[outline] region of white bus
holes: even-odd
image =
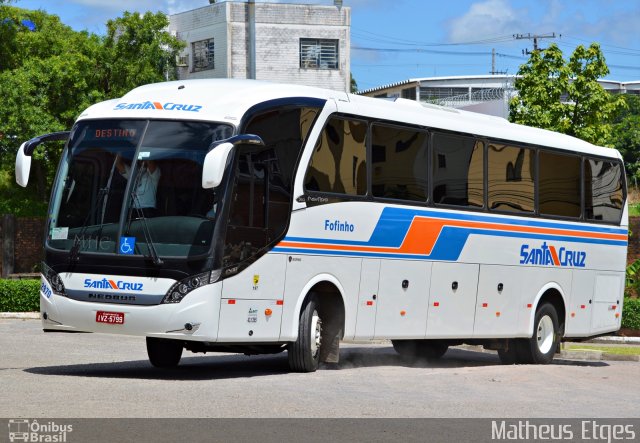
[[[319,362],[338,362],[340,340],[390,339],[400,355],[440,358],[452,344],[473,343],[498,351],[503,363],[550,363],[562,338],[580,339],[620,329],[628,223],[624,170],[619,152],[548,131],[512,124],[502,119],[398,99],[393,102],[320,89],[242,80],[189,80],[138,87],[121,98],[97,104],[82,113],[70,133],[49,134],[23,143],[16,160],[17,183],[27,185],[32,149],[49,140],[68,139],[53,188],[47,224],[41,291],[41,312],[44,331],[81,331],[146,336],[149,360],[155,367],[177,366],[184,349],[194,352],[287,353],[293,371],[316,371]]]

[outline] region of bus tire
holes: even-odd
[[[437,340],[392,340],[392,344],[396,352],[403,357],[412,359],[425,358],[431,360],[439,359],[448,351],[448,345],[445,341]]]
[[[534,328],[532,338],[523,340],[519,349],[519,363],[524,364],[548,364],[552,361],[557,348],[560,337],[558,316],[555,307],[550,303],[543,303],[536,311],[534,319]]]
[[[183,344],[181,341],[177,340],[147,337],[146,342],[147,351],[150,363],[155,367],[160,368],[175,368],[179,363],[183,349]]]
[[[300,315],[297,341],[288,345],[288,360],[290,369],[295,372],[315,372],[318,368],[320,360],[320,355],[322,343],[322,320],[319,313],[317,298],[312,295],[305,303]]]

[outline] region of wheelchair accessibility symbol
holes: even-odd
[[[131,255],[134,254],[134,251],[136,239],[135,237],[120,237],[120,241],[119,250],[120,254],[127,254]]]

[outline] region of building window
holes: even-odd
[[[318,39],[300,39],[300,68],[325,69],[338,69],[338,40]]]
[[[194,72],[213,69],[215,68],[214,61],[214,39],[208,39],[206,40],[197,41],[192,43],[193,69]]]

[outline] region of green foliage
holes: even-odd
[[[13,175],[15,153],[23,141],[46,133],[70,129],[77,116],[88,106],[105,99],[119,97],[127,91],[143,84],[174,78],[176,55],[184,44],[166,32],[168,20],[162,12],[141,14],[125,12],[123,16],[107,23],[108,35],[103,37],[85,32],[77,32],[60,22],[59,18],[41,11],[34,11],[8,6],[0,0],[0,95],[3,99],[3,105],[0,109],[0,200],[0,212],[16,208],[40,214],[47,202],[53,177],[62,149],[62,143],[52,143],[34,152],[30,184],[26,191],[13,192],[16,188],[12,177],[7,183],[6,178]],[[23,24],[25,19],[35,24],[35,30]]]
[[[598,44],[594,43],[587,48],[581,45],[576,48],[568,62],[563,59],[562,51],[553,43],[548,49],[533,52],[528,62],[520,67],[515,85],[519,94],[510,101],[510,118],[512,122],[543,128],[574,136],[595,144],[602,145],[609,143],[612,130],[611,120],[618,109],[625,106],[623,97],[611,97],[596,80],[609,72],[603,55]],[[562,95],[566,95],[566,99],[561,102]]]
[[[640,286],[640,259],[636,259],[635,261],[630,264],[626,267],[625,284],[625,295],[634,295],[638,294],[638,286]]]
[[[105,75],[103,89],[109,97],[118,97],[135,87],[145,84],[175,79],[176,67],[176,57],[185,44],[165,32],[169,22],[167,16],[160,12],[156,13],[147,12],[143,15],[125,11],[122,17],[107,22],[107,36],[104,42],[103,53]]]
[[[631,329],[640,330],[640,299],[636,298],[625,298],[623,307],[622,320],[622,328],[627,328]]]
[[[356,81],[352,74],[350,74],[350,92],[352,93],[356,93],[358,90],[358,86]]]
[[[0,280],[0,312],[24,312],[39,311],[39,296],[40,280]]]
[[[640,179],[640,97],[632,94],[624,94],[624,99],[627,105],[620,109],[614,119],[613,129],[611,137],[611,143],[615,148],[619,150],[623,157],[627,174],[631,178]]]

